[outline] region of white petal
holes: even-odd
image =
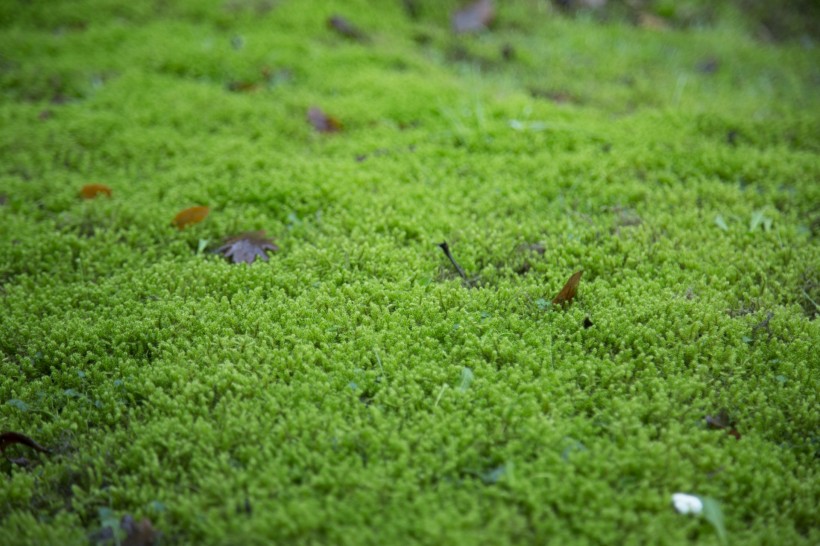
[[[676,493],[672,495],[672,499],[675,509],[682,514],[688,514],[701,515],[703,508],[703,503],[699,497],[693,495],[682,493]]]

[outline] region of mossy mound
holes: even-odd
[[[490,32],[455,37],[447,20],[455,2],[203,0],[157,2],[79,1],[59,3],[6,2],[0,9],[0,371],[0,431],[20,431],[53,450],[48,456],[9,446],[0,462],[0,544],[84,544],[101,542],[101,528],[126,514],[151,519],[164,544],[719,544],[723,537],[703,519],[676,514],[671,494],[686,491],[718,501],[731,544],[818,544],[818,303],[820,299],[820,100],[817,49],[804,42],[759,43],[729,11],[705,27],[665,28],[569,15],[543,1],[504,2]],[[282,248],[267,261],[236,265],[211,252],[226,235],[262,229]],[[180,231],[170,225],[176,212],[196,204],[211,207],[207,219]],[[562,309],[549,303],[573,272],[584,270],[577,298]],[[318,133],[305,116],[314,105],[341,121],[340,133]],[[326,26],[333,13],[347,17],[368,39],[351,39]],[[108,185],[113,195],[80,200],[80,187],[94,182]],[[461,279],[436,244],[445,240],[469,279]],[[728,432],[705,422],[724,411]]]

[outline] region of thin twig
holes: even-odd
[[[437,244],[443,251],[455,268],[461,277],[465,280],[468,280],[465,271],[461,267],[454,259],[450,251],[447,241]]]

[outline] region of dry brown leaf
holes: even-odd
[[[552,301],[552,305],[562,305],[565,303],[570,303],[575,298],[583,271],[579,270],[572,275],[561,290]]]
[[[727,434],[732,436],[739,440],[741,436],[734,426],[734,421],[729,417],[728,413],[724,408],[715,415],[708,415],[704,418],[708,428],[715,429],[725,430]]]
[[[5,432],[0,435],[0,454],[10,445],[15,444],[21,444],[40,452],[51,453],[50,450],[42,446],[29,437],[23,434],[15,432]]]
[[[317,131],[321,133],[334,133],[342,130],[342,123],[336,118],[327,114],[318,107],[311,107],[308,111],[308,120]]]
[[[334,15],[328,19],[327,26],[346,38],[362,42],[366,42],[370,40],[367,35],[361,30],[344,17],[338,15]]]
[[[264,261],[268,261],[267,251],[276,252],[280,248],[270,239],[266,238],[264,230],[252,232],[246,232],[226,239],[221,246],[213,252],[222,254],[225,258],[230,260],[234,263],[253,263],[257,257]]]
[[[172,225],[181,230],[190,225],[193,225],[202,222],[208,215],[210,211],[209,207],[205,206],[194,206],[181,211],[173,218]]]
[[[131,515],[124,515],[121,521],[121,527],[126,533],[125,539],[121,542],[122,546],[153,546],[159,543],[159,532],[153,528],[152,522],[148,518],[144,518],[137,523]]]
[[[452,16],[452,28],[457,33],[468,33],[485,31],[495,18],[495,10],[493,0],[479,0],[454,12]]]
[[[92,199],[96,197],[101,194],[111,197],[112,195],[112,191],[110,187],[106,185],[102,184],[87,184],[82,187],[80,191],[80,196],[84,199]]]

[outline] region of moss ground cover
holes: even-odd
[[[109,517],[148,517],[168,544],[639,544],[720,544],[721,536],[703,520],[674,513],[670,495],[688,491],[720,502],[730,544],[818,544],[818,303],[820,299],[820,138],[820,55],[806,40],[773,44],[757,41],[729,8],[707,27],[654,29],[567,15],[543,1],[503,2],[491,32],[454,37],[447,24],[454,2],[268,1],[121,2],[89,0],[54,3],[3,2],[0,8],[0,429],[26,433],[54,451],[48,456],[11,446],[0,463],[0,544],[87,544]],[[229,234],[262,229],[282,248],[267,262],[235,265],[207,251]],[[576,300],[561,311],[548,303],[577,269],[585,270]],[[321,135],[307,122],[307,110],[315,106],[342,121],[342,132]],[[181,231],[170,226],[176,212],[198,204],[210,207],[208,218]],[[350,40],[325,26],[332,14],[342,14],[368,35],[368,41]],[[92,182],[109,185],[113,195],[82,201],[79,188]],[[463,283],[436,244],[445,240],[470,279]],[[705,425],[723,409],[741,438]],[[26,455],[28,467],[7,460]]]

